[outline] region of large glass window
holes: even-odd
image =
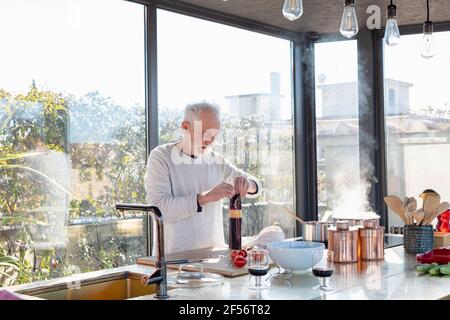
[[[368,184],[361,180],[359,160],[358,77],[358,67],[357,44],[356,40],[320,43],[315,44],[315,59],[316,107],[318,196],[319,219],[328,219],[332,213],[336,216],[347,216],[351,213],[366,211],[367,207],[367,192]]]
[[[428,60],[421,57],[420,52],[420,46],[423,34],[403,36],[399,45],[395,47],[385,47],[384,52],[385,70],[385,105],[387,176],[388,193],[402,197],[409,196],[414,196],[421,208],[421,200],[418,196],[425,189],[433,189],[440,194],[442,201],[450,201],[450,185],[447,180],[450,175],[450,167],[448,163],[448,157],[450,153],[450,93],[448,86],[450,75],[450,66],[448,52],[450,52],[450,32],[434,33],[437,55],[433,58]],[[390,211],[389,216],[389,225],[395,225],[403,224],[395,214]]]
[[[0,26],[3,47],[0,56],[0,257],[13,263],[14,267],[0,264],[0,286],[23,283],[88,271],[113,267],[135,262],[135,258],[146,253],[142,217],[115,212],[115,202],[142,202],[145,198],[143,179],[145,164],[145,66],[144,7],[127,1],[111,0],[42,0],[28,1],[6,0],[0,2]]]
[[[243,236],[254,236],[264,227],[276,222],[280,223],[287,236],[293,236],[295,223],[282,207],[286,206],[292,210],[294,202],[293,133],[291,87],[291,45],[288,41],[236,28],[164,11],[158,9],[158,83],[160,144],[174,141],[178,137],[174,133],[181,123],[182,112],[186,104],[204,100],[216,103],[220,106],[223,117],[222,130],[219,141],[216,141],[216,150],[224,154],[229,161],[260,179],[264,185],[262,195],[256,199],[246,199],[243,205],[244,215]],[[228,223],[228,217],[224,206],[224,224]]]

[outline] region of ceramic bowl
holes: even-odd
[[[270,258],[281,268],[291,271],[303,271],[307,270],[318,263],[322,258],[325,245],[319,242],[303,241],[283,241],[279,242],[268,243],[267,248]]]

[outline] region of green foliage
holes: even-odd
[[[26,94],[13,94],[0,88],[0,185],[0,240],[0,246],[16,264],[16,269],[7,269],[9,282],[3,281],[0,285],[17,284],[69,275],[75,272],[96,270],[121,265],[126,261],[125,248],[118,243],[97,243],[91,241],[77,248],[54,247],[48,250],[36,249],[35,242],[42,237],[41,231],[49,225],[49,213],[64,214],[64,210],[60,212],[56,208],[48,207],[47,203],[53,192],[64,192],[69,200],[69,222],[82,217],[99,217],[116,216],[115,203],[119,201],[143,202],[145,194],[143,181],[146,156],[145,141],[142,134],[145,130],[144,108],[137,105],[127,108],[114,104],[110,98],[101,97],[98,92],[91,92],[79,98],[39,89],[34,84]],[[72,171],[78,174],[80,190],[89,189],[88,195],[73,194],[44,173],[30,166],[34,159],[50,152],[63,152],[70,157]],[[97,184],[91,191],[90,184]]]
[[[19,263],[17,258],[10,256],[8,256],[4,250],[0,250],[0,287],[4,285],[9,285],[11,281],[16,276],[19,269]]]

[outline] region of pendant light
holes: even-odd
[[[285,0],[285,1],[282,12],[283,12],[284,17],[291,21],[293,21],[299,18],[300,18],[303,13],[303,7],[302,0]]]
[[[344,36],[348,38],[352,38],[353,37],[359,32],[358,23],[355,10],[355,0],[344,0],[344,10],[341,22],[340,29],[340,33]]]
[[[398,26],[397,19],[396,21],[397,13],[397,7],[393,4],[393,0],[391,0],[389,7],[388,5],[387,14],[387,20],[384,38],[385,43],[390,46],[394,46],[398,44],[400,40],[400,32]]]
[[[429,0],[427,0],[427,21],[424,22],[423,27],[423,32],[424,32],[421,49],[421,54],[423,58],[429,59],[435,56],[435,52],[433,37],[433,24],[431,20],[430,22],[430,11]]]

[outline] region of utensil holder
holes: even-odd
[[[405,225],[403,234],[404,238],[403,240],[405,252],[409,254],[414,254],[423,253],[429,251],[433,249],[433,225],[416,226],[418,225]]]

